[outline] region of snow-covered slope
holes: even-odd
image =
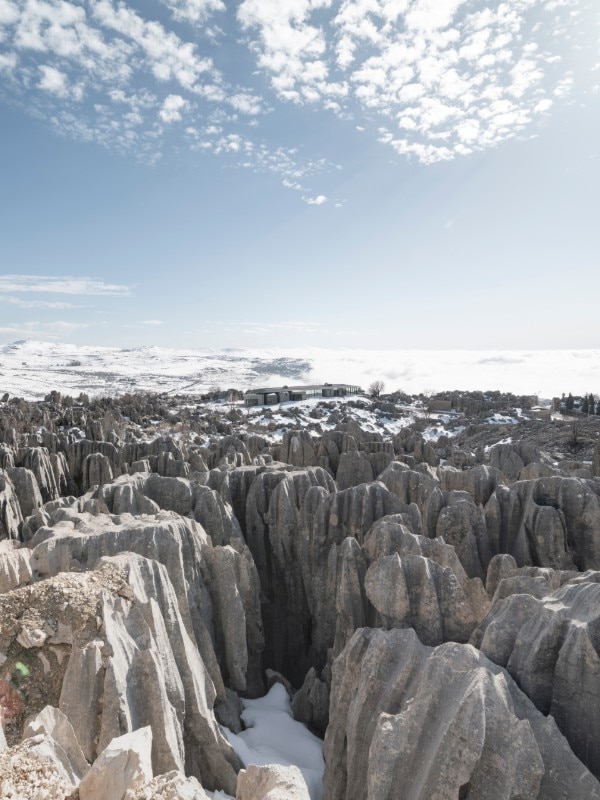
[[[322,348],[291,350],[271,349],[256,351],[238,349],[214,350],[179,350],[157,347],[123,349],[40,342],[26,340],[0,346],[0,391],[33,399],[42,397],[53,389],[76,395],[82,391],[92,394],[114,395],[139,390],[182,392],[198,395],[214,385],[245,389],[255,386],[329,381],[355,383],[365,388],[374,380],[384,380],[387,392],[399,389],[412,393],[429,390],[456,389],[495,389],[550,397],[565,392],[600,392],[600,350],[524,351],[337,350]]]

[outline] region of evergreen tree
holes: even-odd
[[[573,410],[574,404],[574,400],[572,395],[569,391],[565,404],[566,409],[569,411]]]
[[[584,395],[581,405],[580,409],[582,414],[587,414],[588,412],[589,407],[588,396]]]
[[[594,395],[591,392],[588,399],[588,413],[592,415],[596,412]]]

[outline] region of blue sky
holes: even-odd
[[[248,0],[230,4],[215,0],[0,0],[0,343],[25,338],[125,346],[242,347],[322,345],[330,347],[517,348],[599,347],[600,10],[592,0],[509,0],[499,3],[453,0]]]

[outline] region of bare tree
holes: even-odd
[[[375,398],[379,397],[381,393],[385,388],[384,382],[380,380],[376,380],[371,383],[369,387],[369,392],[370,396]]]

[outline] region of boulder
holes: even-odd
[[[88,773],[81,782],[79,788],[79,800],[123,800],[127,792],[134,792],[152,779],[151,749],[152,745],[152,729],[147,726],[117,737],[110,742],[96,760]]]
[[[306,783],[299,769],[294,766],[284,766],[277,764],[270,764],[263,766],[251,764],[239,772],[236,800],[311,800]]]

